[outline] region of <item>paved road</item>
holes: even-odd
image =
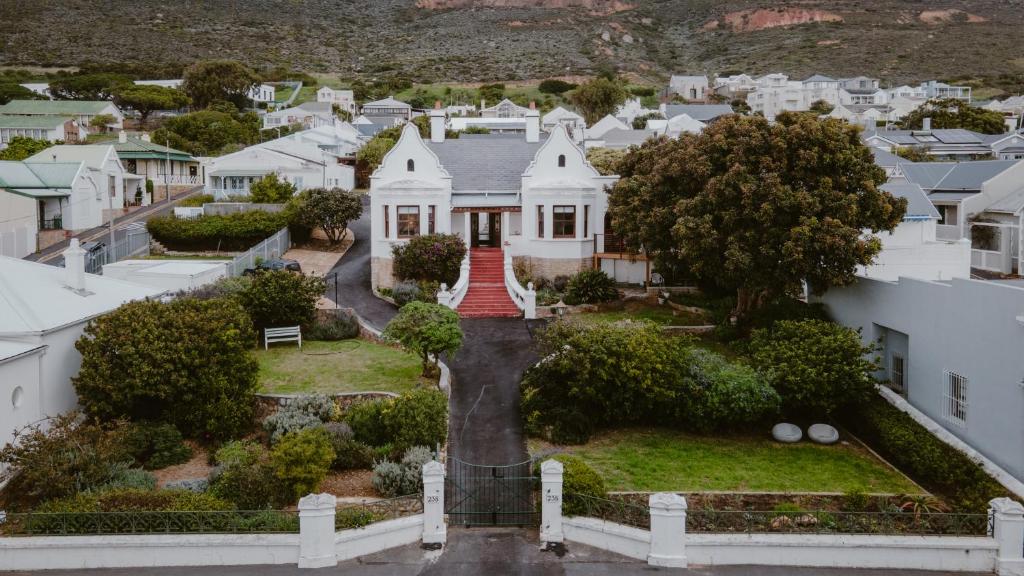
[[[145,221],[152,217],[164,215],[170,212],[177,201],[199,193],[203,190],[203,186],[199,186],[174,194],[169,205],[165,200],[142,208],[115,219],[115,242],[119,241],[124,238],[127,233],[127,225],[132,223]],[[60,255],[68,246],[70,240],[65,240],[25,257],[25,259],[49,264],[58,265],[64,258]],[[80,232],[73,236],[82,242],[94,240],[98,240],[109,244],[109,224]]]
[[[651,568],[644,563],[585,546],[570,543],[562,556],[540,550],[535,530],[478,529],[449,529],[449,544],[441,551],[425,551],[414,545],[393,549],[341,563],[336,567],[314,570],[301,570],[294,566],[181,567],[141,569],[68,570],[45,571],[46,576],[307,576],[311,574],[338,576],[499,576],[507,575],[554,576],[638,576],[653,573],[698,576],[951,576],[965,573],[927,572],[896,570],[804,569],[784,567],[738,566],[709,568],[696,566],[688,570]],[[0,572],[4,576],[35,576],[40,572]]]

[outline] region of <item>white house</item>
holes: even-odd
[[[14,430],[75,408],[78,402],[71,381],[80,368],[81,357],[74,345],[90,320],[112,311],[125,302],[160,296],[164,290],[85,273],[85,253],[74,238],[65,253],[65,268],[0,256],[0,425],[0,446],[10,441]]]
[[[407,121],[412,119],[412,108],[408,103],[404,103],[390,96],[383,99],[366,103],[362,106],[361,115],[373,118],[385,117]]]
[[[125,191],[130,189],[134,200],[134,192],[143,182],[142,178],[127,171],[119,158],[114,146],[107,144],[91,145],[59,145],[48,148],[26,159],[23,164],[44,186],[48,181],[61,186],[58,190],[66,191],[68,196],[45,199],[45,207],[41,201],[40,206],[44,210],[41,219],[48,220],[59,217],[65,230],[79,231],[99,226],[123,213],[128,196]]]
[[[699,134],[706,126],[706,124],[695,119],[684,113],[673,117],[667,120],[659,119],[652,119],[647,121],[647,130],[659,135],[667,136],[670,138],[676,138],[684,133]]]
[[[123,129],[124,114],[110,101],[32,100],[13,100],[0,106],[0,116],[62,116],[74,119],[80,127],[87,128],[93,118],[99,115],[111,115],[115,120],[105,126],[109,129]]]
[[[272,85],[263,83],[253,87],[247,94],[247,99],[259,103],[271,103],[275,101],[276,97],[276,87]]]
[[[329,151],[330,143],[317,142],[317,138],[304,139],[294,134],[246,148],[237,152],[205,160],[202,169],[207,194],[212,194],[218,198],[248,195],[251,184],[271,173],[275,173],[282,179],[292,183],[301,191],[307,188],[319,187],[352,189],[355,185],[354,167],[340,163],[340,156]],[[325,137],[325,132],[318,132],[318,136]]]
[[[746,99],[747,95],[757,89],[757,80],[749,75],[740,73],[736,75],[716,77],[713,86],[713,91],[717,94],[730,100],[737,99]]]
[[[39,95],[51,98],[51,96],[48,83],[21,83],[20,86],[29,90]]]
[[[998,138],[964,129],[932,129],[930,118],[924,118],[922,130],[866,130],[861,137],[867,145],[894,151],[903,147],[917,148],[940,160],[973,160],[988,157],[993,154],[992,143]]]
[[[392,247],[418,235],[432,232],[457,234],[467,242],[474,262],[484,262],[483,277],[473,275],[474,268],[469,269],[467,299],[460,306],[473,301],[473,294],[486,290],[487,260],[496,259],[500,271],[502,256],[519,259],[537,275],[551,278],[594,266],[601,248],[601,238],[608,232],[606,187],[617,180],[618,176],[601,176],[587,161],[584,152],[560,126],[547,136],[541,134],[539,113],[531,108],[526,117],[526,135],[463,135],[457,139],[445,139],[443,110],[431,111],[431,136],[426,142],[415,127],[408,126],[371,177],[371,278],[374,288],[391,287],[396,281],[393,274]],[[645,262],[632,262],[639,271],[639,281],[643,281]],[[637,271],[622,267],[621,279]],[[506,278],[506,287],[514,293],[513,279]]]
[[[357,107],[353,91],[349,90],[333,89],[324,85],[317,92],[317,102],[326,103],[337,106],[343,111],[347,112],[354,118],[357,112]]]
[[[343,121],[338,121],[332,124],[296,132],[283,137],[279,140],[315,146],[329,154],[341,158],[347,158],[354,157],[357,151],[365,144],[366,140],[362,134],[351,124]]]
[[[105,264],[102,268],[103,278],[112,278],[152,287],[172,293],[182,291],[189,291],[214,282],[229,275],[229,260],[134,260],[130,259]]]
[[[529,111],[529,108],[517,105],[506,97],[492,107],[485,107],[482,100],[481,105],[480,116],[486,118],[525,118]]]
[[[331,103],[323,102],[307,102],[297,106],[267,113],[262,116],[264,130],[287,127],[298,123],[305,128],[315,128],[334,124],[336,118],[333,111]]]
[[[542,116],[541,121],[541,127],[543,131],[550,132],[558,125],[564,126],[571,136],[578,140],[583,137],[583,129],[587,127],[584,118],[579,114],[559,106]]]
[[[888,103],[888,92],[879,88],[879,80],[863,76],[840,79],[839,84],[838,102],[828,100],[832,104],[855,105],[883,105]]]
[[[607,132],[614,129],[627,130],[631,129],[631,125],[611,115],[607,115],[593,124],[585,130],[585,140],[592,140],[600,139]]]
[[[632,98],[617,107],[614,117],[626,124],[631,126],[635,118],[660,114],[659,110],[644,107],[641,102],[641,98]]]
[[[480,128],[488,130],[492,134],[525,134],[527,123],[525,118],[507,117],[478,117],[474,116],[464,117],[460,116],[451,118],[447,122],[447,127],[454,131],[464,131],[474,128]]]
[[[36,251],[38,247],[37,237],[40,223],[38,214],[39,208],[39,201],[33,197],[7,191],[7,188],[0,187],[0,256],[6,256],[16,258],[22,258]],[[0,164],[0,180],[2,180],[6,171],[3,164]]]
[[[5,148],[14,137],[25,137],[52,142],[61,142],[74,143],[84,139],[87,134],[86,128],[79,125],[75,119],[69,117],[52,115],[19,116],[13,115],[0,116],[0,149]]]
[[[709,90],[709,81],[707,75],[671,75],[669,83],[669,91],[674,94],[678,94],[687,100],[704,100],[708,94]]]

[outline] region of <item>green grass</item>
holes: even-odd
[[[840,444],[825,446],[804,442],[792,445],[780,444],[769,439],[749,436],[705,437],[667,430],[645,430],[636,429],[609,432],[580,447],[574,447],[570,450],[584,459],[604,477],[609,491],[730,491],[753,492],[843,492],[853,489],[883,493],[921,493],[919,487],[859,446]]]
[[[304,341],[301,352],[294,343],[273,344],[269,351],[259,350],[257,354],[260,368],[259,379],[261,391],[271,393],[327,393],[368,391],[405,392],[424,382],[420,377],[421,366],[418,358],[402,350],[363,340],[354,339],[334,342]]]
[[[707,324],[702,314],[685,311],[676,311],[666,306],[628,305],[622,310],[609,310],[579,314],[573,318],[586,322],[601,322],[608,323],[626,320],[644,320],[653,322],[661,326],[695,326]]]

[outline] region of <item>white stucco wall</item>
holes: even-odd
[[[929,280],[947,280],[953,278],[970,278],[970,242],[965,240],[960,242],[936,242],[936,220],[919,220],[903,221],[892,233],[884,232],[877,234],[883,245],[882,251],[877,255],[873,264],[867,267],[858,267],[857,274],[881,280],[896,280],[900,277],[910,277]]]
[[[21,258],[35,251],[36,247],[36,236],[38,232],[37,200],[1,190],[0,191],[0,255]]]
[[[11,441],[15,430],[36,422],[40,417],[40,397],[38,385],[42,362],[46,352],[46,348],[40,348],[6,361],[0,360],[0,448]]]

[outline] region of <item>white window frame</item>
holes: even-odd
[[[944,372],[945,387],[944,400],[944,415],[946,420],[958,426],[966,428],[967,424],[968,404],[968,394],[969,378],[948,370]]]

